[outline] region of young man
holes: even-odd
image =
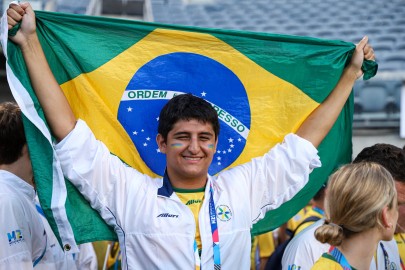
[[[394,179],[397,191],[399,216],[394,240],[386,242],[382,242],[377,251],[377,259],[370,267],[370,269],[385,269],[386,261],[384,254],[384,250],[386,251],[390,262],[390,269],[402,269],[402,260],[400,261],[398,250],[395,240],[397,240],[399,250],[404,244],[401,238],[405,225],[403,216],[401,217],[405,203],[405,154],[401,149],[395,146],[387,144],[377,144],[370,147],[364,148],[353,161],[353,163],[366,162],[374,162],[380,164],[390,172]],[[329,244],[323,244],[317,241],[314,236],[314,231],[324,223],[324,220],[320,220],[298,235],[289,243],[284,254],[282,262],[282,269],[293,269],[294,265],[298,269],[310,269],[324,252],[328,252],[329,248]]]
[[[45,220],[43,222],[37,209],[35,200],[36,194],[30,158],[27,147],[22,120],[21,112],[17,104],[10,102],[0,103],[0,213],[1,217],[0,228],[0,270],[17,269],[57,269],[76,269],[75,263],[72,256],[66,256],[62,251],[53,234]]]
[[[343,107],[356,79],[362,75],[361,66],[364,59],[374,59],[373,51],[364,38],[357,47],[351,61],[332,93],[307,119],[295,134],[286,135],[283,143],[276,146],[265,155],[246,164],[220,173],[215,177],[207,174],[215,152],[218,139],[219,126],[216,112],[208,102],[190,95],[180,95],[170,100],[160,113],[157,140],[160,151],[167,156],[166,172],[163,178],[151,178],[125,165],[116,157],[112,156],[105,146],[95,139],[91,131],[83,121],[77,121],[49,67],[38,39],[35,26],[35,15],[28,3],[17,5],[12,3],[7,12],[9,29],[21,21],[21,28],[11,40],[20,46],[30,75],[30,79],[46,115],[47,120],[56,139],[60,141],[55,147],[65,175],[89,201],[92,207],[98,210],[106,222],[113,226],[118,236],[122,252],[123,269],[219,269],[248,269],[250,265],[250,230],[252,225],[263,217],[268,210],[276,208],[291,198],[307,183],[310,171],[321,164],[316,149],[329,131]],[[183,202],[191,199],[202,203],[187,205]]]

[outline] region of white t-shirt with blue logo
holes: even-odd
[[[35,207],[35,192],[34,188],[23,180],[8,171],[0,170],[0,213],[1,217],[0,228],[0,269],[32,269],[34,265],[38,264],[44,258],[47,245],[47,238],[44,226],[38,213]]]

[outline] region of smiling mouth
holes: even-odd
[[[198,161],[202,159],[202,157],[183,157],[184,159],[192,161]]]

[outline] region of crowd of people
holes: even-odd
[[[32,84],[56,142],[54,146],[64,174],[91,204],[117,233],[119,243],[108,243],[108,252],[97,257],[104,259],[103,266],[126,269],[256,269],[255,255],[260,254],[260,269],[401,269],[405,248],[403,238],[403,205],[405,201],[405,151],[392,145],[378,144],[364,149],[352,162],[338,169],[299,216],[277,230],[278,243],[274,241],[276,232],[252,239],[250,232],[252,225],[266,214],[292,198],[305,186],[313,169],[321,166],[317,148],[332,127],[352,90],[354,82],[363,75],[361,68],[364,59],[374,60],[374,53],[366,36],[358,43],[351,59],[331,93],[309,116],[301,125],[295,134],[287,134],[282,143],[276,145],[263,156],[214,176],[207,174],[215,152],[220,128],[216,111],[207,101],[189,94],[179,95],[171,99],[160,112],[157,141],[160,151],[167,156],[166,170],[163,178],[152,178],[135,170],[110,153],[106,146],[95,138],[92,131],[83,120],[76,119],[49,66],[36,33],[35,14],[28,3],[13,3],[7,11],[9,30],[21,22],[19,30],[9,39],[20,46]],[[11,102],[0,104],[0,210],[3,216],[0,226],[0,269],[93,269],[97,267],[95,245],[82,244],[78,255],[66,255],[58,243],[36,199],[36,187],[19,107]],[[215,210],[218,205],[228,205],[236,214],[226,222],[218,221]],[[285,241],[278,268],[272,265],[272,249],[276,250]],[[201,203],[189,205],[185,203],[191,199]],[[142,217],[137,214],[136,209],[142,209]]]

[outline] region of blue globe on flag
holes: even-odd
[[[176,95],[189,93],[202,98],[209,102],[217,112],[220,122],[220,132],[217,149],[208,172],[213,175],[230,166],[241,154],[246,144],[246,140],[249,133],[251,117],[249,104],[245,88],[239,79],[232,71],[222,64],[208,57],[192,53],[177,52],[159,56],[148,62],[137,71],[130,81],[122,97],[118,111],[118,119],[130,137],[146,165],[157,175],[163,176],[166,164],[166,156],[159,151],[156,139],[160,111],[167,101]]]

